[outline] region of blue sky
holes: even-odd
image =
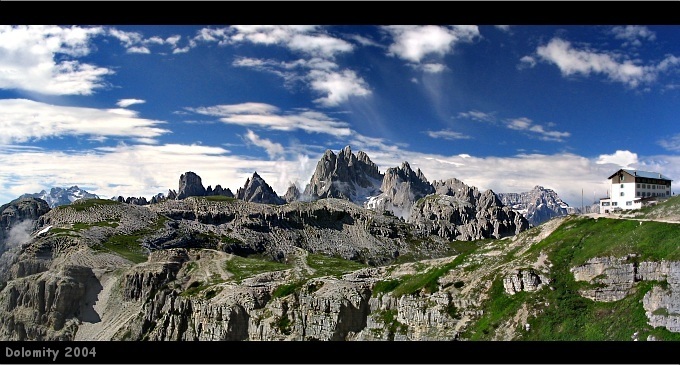
[[[179,175],[192,170],[202,177],[204,186],[220,184],[235,192],[256,170],[281,196],[291,182],[303,189],[323,152],[350,146],[354,152],[364,150],[382,171],[408,161],[431,181],[454,177],[483,190],[520,193],[538,185],[554,189],[571,205],[580,207],[582,191],[586,204],[607,194],[607,176],[622,167],[660,172],[674,179],[680,178],[680,131],[677,121],[680,110],[680,26],[628,25],[438,26],[373,26],[250,26],[179,25],[31,26],[0,26],[0,204],[26,193],[75,185],[102,196],[147,196],[177,188]]]

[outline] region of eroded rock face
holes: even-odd
[[[255,172],[251,178],[247,180],[243,187],[237,190],[236,198],[242,200],[249,202],[257,203],[281,205],[286,203],[286,201],[277,195],[275,191]]]
[[[184,199],[190,196],[206,196],[206,190],[203,185],[200,176],[193,172],[189,171],[181,175],[179,181],[179,185],[178,192],[176,198],[179,200]]]
[[[380,189],[381,194],[372,198],[364,205],[368,208],[380,211],[386,210],[390,211],[395,215],[408,220],[411,208],[416,201],[421,198],[434,192],[434,189],[419,168],[415,173],[407,162],[403,162],[401,166],[397,168],[390,168],[386,170]]]

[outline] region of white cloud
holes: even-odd
[[[115,104],[118,106],[122,108],[125,108],[132,105],[137,104],[141,104],[146,102],[145,100],[139,99],[121,99]]]
[[[152,138],[170,131],[156,127],[161,121],[138,118],[136,112],[125,109],[109,109],[105,110],[90,108],[51,105],[24,99],[2,99],[0,103],[0,144],[9,143],[21,143],[27,141],[67,135],[73,135],[78,136],[87,135],[95,137],[99,136],[118,137],[141,137]]]
[[[236,33],[231,36],[230,40],[234,42],[249,41],[253,43],[272,44],[279,44],[285,46],[294,51],[299,51],[312,56],[331,58],[340,53],[349,52],[353,50],[352,44],[341,39],[333,37],[327,34],[319,26],[297,25],[274,25],[262,26],[238,25],[230,28]]]
[[[327,35],[316,35],[296,34],[288,43],[288,47],[293,50],[302,52],[313,56],[322,57],[333,57],[338,53],[352,52],[353,48],[352,44],[338,38],[331,37]]]
[[[322,113],[304,109],[293,112],[281,113],[279,108],[268,104],[260,103],[243,103],[245,104],[222,105],[194,108],[187,108],[187,110],[192,111],[199,114],[220,117],[220,121],[229,124],[234,124],[246,126],[256,126],[268,129],[284,131],[303,130],[309,133],[324,133],[337,136],[347,136],[351,134],[351,130],[346,122],[339,121]]]
[[[605,75],[612,81],[620,82],[634,88],[642,84],[647,84],[656,80],[659,73],[663,72],[680,63],[680,58],[670,55],[655,65],[642,66],[637,64],[633,61],[618,55],[586,49],[580,50],[573,47],[570,42],[554,37],[548,44],[537,48],[537,55],[545,61],[555,64],[564,76],[579,74],[587,76],[592,73]]]
[[[52,95],[90,95],[97,89],[105,86],[103,76],[114,74],[112,70],[86,63],[81,63],[73,58],[87,56],[90,52],[90,41],[92,37],[104,33],[101,27],[84,28],[76,26],[68,27],[28,25],[13,26],[0,24],[0,89],[18,89]]]
[[[494,113],[488,113],[475,110],[472,110],[467,112],[460,112],[457,117],[462,118],[469,119],[482,122],[495,122],[496,118]]]
[[[324,106],[336,106],[347,101],[350,97],[357,96],[367,96],[371,94],[367,84],[362,78],[357,76],[355,72],[351,70],[344,70],[341,72],[331,72],[319,70],[311,70],[309,74],[311,88],[316,91],[327,96],[319,98],[313,101]]]
[[[477,26],[460,25],[450,26],[445,26],[427,25],[423,26],[409,25],[396,25],[383,27],[392,37],[394,41],[389,47],[388,54],[392,55],[413,63],[420,63],[422,60],[431,55],[442,57],[453,52],[455,45],[462,43],[468,43],[479,37],[479,31]]]
[[[148,47],[142,46],[134,46],[136,47],[131,47],[127,49],[127,53],[146,54],[150,54],[151,52]]]
[[[561,142],[565,138],[571,136],[570,132],[548,131],[544,126],[539,124],[535,124],[531,119],[524,117],[512,119],[507,122],[507,127],[511,129],[516,130],[528,132],[537,134],[541,140],[552,141],[557,141]]]
[[[596,162],[598,164],[612,164],[623,168],[627,168],[639,162],[637,154],[626,150],[618,150],[613,154],[609,155],[603,154],[599,156]]]
[[[510,30],[510,25],[495,25],[496,28],[500,30],[505,32],[509,32]]]
[[[620,39],[626,41],[622,44],[625,46],[639,46],[642,44],[642,40],[654,41],[656,38],[656,34],[645,26],[633,25],[629,25],[625,26],[618,26],[614,27],[611,31],[614,35],[616,39]]]
[[[448,140],[469,139],[472,137],[466,135],[462,133],[449,130],[441,130],[439,131],[426,131],[425,133],[432,138],[439,138]]]
[[[186,109],[200,114],[214,116],[229,116],[235,114],[256,114],[261,115],[278,113],[280,110],[279,108],[270,104],[249,102],[249,103],[226,105],[220,105],[208,107],[190,108]]]
[[[266,150],[267,154],[269,155],[270,159],[275,159],[279,156],[282,156],[284,153],[284,149],[282,145],[278,143],[272,142],[271,140],[262,138],[260,137],[251,130],[247,130],[247,135],[246,133],[245,138],[251,143]]]
[[[118,39],[125,48],[127,53],[146,54],[152,53],[148,46],[153,46],[168,45],[173,48],[173,53],[182,53],[184,49],[178,49],[177,45],[182,36],[178,35],[174,35],[169,37],[164,40],[163,38],[157,36],[153,36],[149,38],[145,38],[140,32],[131,32],[114,28],[108,28],[107,33],[108,35]],[[189,47],[185,49],[188,51]]]
[[[126,48],[131,47],[142,42],[143,38],[142,34],[137,32],[130,32],[121,30],[114,28],[108,28],[108,34],[113,37],[119,40]]]

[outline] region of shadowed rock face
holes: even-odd
[[[370,196],[378,194],[383,175],[378,170],[377,165],[373,163],[367,155],[361,151],[354,155],[348,145],[336,155],[330,150],[326,151],[317,165],[314,173],[303,194],[313,199],[332,198],[346,199],[361,205]]]
[[[193,172],[187,172],[181,175],[179,181],[179,187],[177,195],[177,199],[180,200],[190,196],[206,196],[206,190],[203,185],[200,176]]]
[[[275,191],[255,172],[251,178],[247,180],[243,187],[237,190],[236,198],[239,199],[250,202],[268,204],[274,204],[279,205],[284,204],[287,202],[277,195]]]
[[[27,221],[31,221],[31,228],[39,217],[51,210],[47,202],[41,199],[29,197],[27,198],[19,198],[7,204],[0,206],[0,253],[4,251],[4,240],[9,237],[11,229],[20,223]]]

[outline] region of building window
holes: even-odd
[[[624,188],[624,184],[621,184],[620,187],[623,188]]]
[[[610,206],[610,202],[602,202],[602,206]]]
[[[638,182],[636,185],[636,188],[640,188],[640,184]]]
[[[624,196],[624,192],[622,192],[621,191],[620,196]]]
[[[616,202],[612,202],[612,206],[616,206],[619,204]]]
[[[638,191],[636,194],[636,196],[640,197],[638,196],[640,196],[640,192]]]
[[[626,206],[632,206],[632,201],[627,201],[626,204]]]

